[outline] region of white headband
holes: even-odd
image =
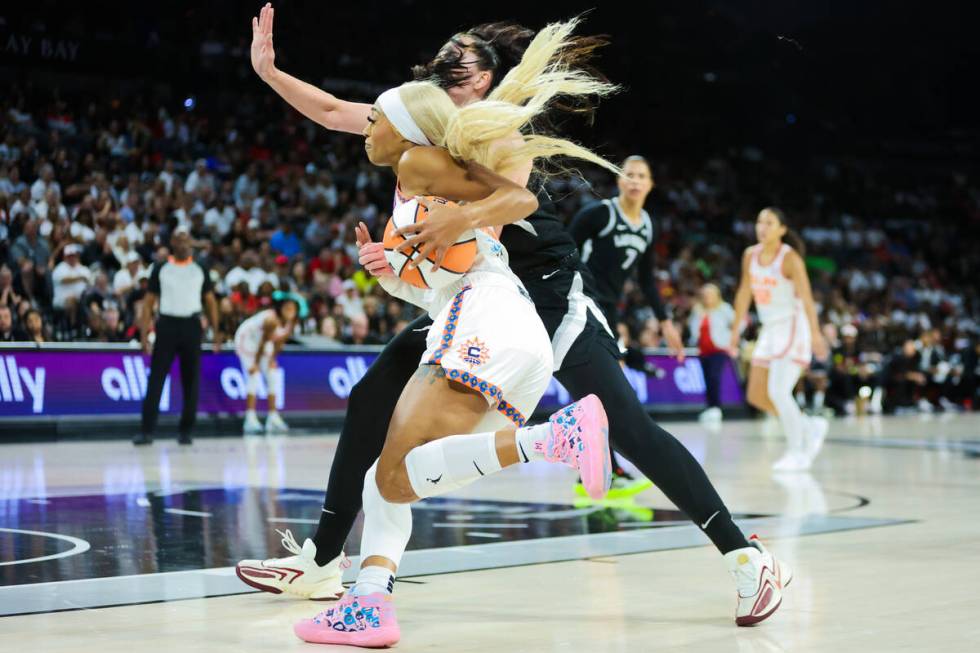
[[[428,146],[433,145],[412,118],[400,96],[397,88],[393,88],[386,91],[379,96],[377,102],[384,114],[400,134],[406,139],[415,144]]]

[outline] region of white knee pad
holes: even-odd
[[[409,480],[416,495],[423,498],[441,495],[466,486],[484,476],[500,471],[501,467],[495,449],[495,433],[489,432],[448,436],[417,447],[408,453],[404,462]]]
[[[412,516],[410,504],[396,504],[388,502],[382,497],[378,489],[376,476],[377,460],[365,474],[362,496],[364,519],[359,559],[364,560],[369,556],[381,556],[390,560],[398,567],[412,532]]]

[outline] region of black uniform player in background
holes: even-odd
[[[625,281],[635,274],[639,285],[656,317],[669,347],[682,361],[684,354],[680,333],[668,316],[655,281],[653,267],[654,253],[653,249],[654,229],[651,219],[643,206],[654,185],[650,166],[642,156],[629,156],[623,164],[624,174],[618,180],[619,196],[588,205],[578,212],[571,221],[569,229],[579,249],[582,261],[593,274],[596,290],[595,297],[612,332],[616,335],[619,318],[617,306],[622,298]],[[649,487],[649,483],[634,483],[613,454],[614,470],[613,488],[629,495]],[[625,351],[628,364],[648,373],[655,373],[656,369],[649,369],[640,350]],[[630,353],[636,361],[631,364]]]

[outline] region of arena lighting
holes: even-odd
[[[189,96],[184,100],[183,105],[186,110],[189,111],[194,110],[196,103],[195,97]]]

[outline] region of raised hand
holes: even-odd
[[[259,16],[252,19],[253,38],[250,51],[251,61],[253,68],[259,77],[265,81],[275,72],[275,57],[272,32],[273,28],[274,10],[270,3],[266,3],[261,9]]]
[[[386,257],[382,243],[372,242],[371,235],[365,223],[361,222],[355,227],[356,240],[359,250],[359,262],[368,272],[377,277],[388,276],[394,276],[394,272]]]

